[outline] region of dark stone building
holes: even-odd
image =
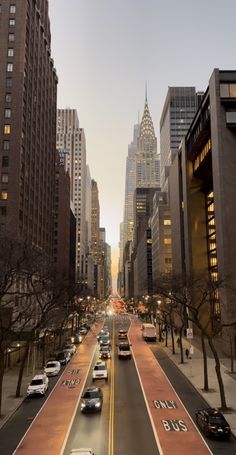
[[[6,232],[14,237],[21,238],[41,248],[52,258],[53,254],[53,215],[55,171],[57,78],[50,50],[51,40],[47,0],[2,0],[0,16],[0,102],[1,109],[0,122],[0,228],[2,235]]]
[[[236,321],[236,208],[235,204],[236,196],[236,80],[236,71],[222,71],[215,69],[212,74],[205,95],[186,136],[182,143],[171,169],[170,178],[170,199],[172,227],[173,273],[194,277],[207,276],[214,282],[223,280],[224,284],[214,302],[212,322],[213,326],[221,321],[227,324]],[[236,342],[235,329],[231,327],[230,332],[234,339],[234,344],[236,349]],[[226,334],[223,330],[224,345],[226,349],[229,329]]]

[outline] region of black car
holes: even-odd
[[[214,408],[206,408],[196,412],[196,423],[207,437],[213,436],[213,437],[229,439],[231,432],[230,427],[228,423],[221,412]]]
[[[56,358],[56,360],[60,362],[61,365],[66,365],[69,361],[71,358],[71,356],[69,352],[65,351],[60,351],[62,352],[57,353]]]
[[[97,387],[87,387],[85,390],[81,400],[81,412],[101,412],[103,401],[103,394],[101,388]]]
[[[105,345],[106,346],[101,346],[99,351],[99,355],[101,359],[109,359],[111,358],[110,347]]]

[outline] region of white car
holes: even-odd
[[[108,378],[108,372],[107,368],[106,363],[102,361],[98,361],[95,365],[93,370],[92,377],[93,381],[96,379],[105,379],[107,382]]]
[[[44,372],[44,374],[40,374],[35,376],[34,377],[31,381],[32,382],[28,385],[27,392],[27,396],[37,395],[41,395],[41,396],[45,395],[46,392],[48,388],[48,385],[49,381],[47,376]]]
[[[61,366],[60,362],[55,360],[51,360],[53,361],[48,361],[46,367],[44,369],[45,372],[48,377],[51,376],[56,376],[60,372]]]
[[[71,450],[69,455],[95,455],[95,454],[92,449],[88,448],[80,448],[76,449],[73,449]]]
[[[63,352],[67,352],[70,353],[71,357],[76,351],[76,346],[73,344],[66,344],[63,348]]]

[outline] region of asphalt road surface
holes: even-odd
[[[103,380],[98,380],[94,383],[102,388],[104,396],[103,408],[101,414],[82,414],[78,408],[68,439],[63,455],[68,455],[72,448],[85,447],[92,447],[96,455],[158,455],[159,453],[151,426],[149,418],[133,360],[119,360],[116,353],[117,333],[120,328],[128,328],[130,323],[128,317],[124,316],[118,316],[113,320],[106,320],[105,324],[109,326],[110,336],[112,343],[112,359],[107,361],[108,366],[109,378],[108,383]],[[97,350],[91,370],[89,374],[86,386],[92,385],[92,368],[98,357],[98,350]]]
[[[195,423],[195,414],[196,410],[207,407],[210,407],[188,380],[171,360],[164,350],[155,343],[151,343],[150,347],[152,351],[159,363],[161,367],[165,373],[193,420]],[[214,455],[236,455],[236,440],[232,435],[229,441],[223,441],[205,438],[203,434],[204,439]]]
[[[0,432],[0,455],[12,455],[22,438],[30,426],[33,419],[39,411],[48,397],[48,396],[64,370],[64,366],[63,365],[58,376],[49,378],[49,387],[44,397],[26,397],[22,404],[1,429]]]

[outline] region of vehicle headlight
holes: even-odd
[[[97,408],[98,408],[102,405],[100,403],[96,403],[95,406]]]
[[[83,409],[85,407],[85,403],[81,403],[81,408]]]

